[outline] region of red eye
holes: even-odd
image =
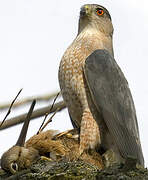
[[[96,11],[98,16],[99,15],[100,16],[104,14],[104,11],[102,9],[97,9]]]

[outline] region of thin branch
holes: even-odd
[[[37,135],[41,132],[41,128],[42,128],[48,115],[50,114],[48,113],[46,113],[44,117],[43,121],[38,131],[37,130]]]
[[[57,92],[54,92],[54,93],[38,96],[34,96],[22,99],[23,100],[20,100],[13,105],[13,108],[15,108],[19,107],[23,105],[25,105],[32,102],[34,98],[35,99],[37,100],[35,101],[48,101],[54,98],[57,94]],[[10,104],[11,103],[2,103],[0,106],[0,110],[4,110],[8,108],[9,108]]]
[[[60,93],[61,92],[57,93],[56,97],[55,97],[51,107],[50,110],[51,112],[53,108],[58,97]]]
[[[43,121],[37,133],[38,135],[41,130],[47,117],[53,108],[56,101],[60,93],[61,92],[59,92],[54,99],[54,100],[51,106],[50,111],[49,113],[46,113]]]
[[[64,102],[62,101],[57,103],[56,103],[51,111],[51,112],[50,111],[51,106],[49,106],[42,108],[39,109],[34,111],[32,114],[31,119],[33,119],[43,116],[47,113],[49,113],[49,112],[52,113],[56,111],[57,108],[59,108],[59,111],[65,108],[66,106]],[[0,130],[5,129],[10,127],[21,123],[24,122],[24,121],[26,117],[27,113],[23,114],[5,121],[2,126],[1,128],[0,126]]]
[[[19,91],[14,99],[10,105],[10,106],[7,113],[4,118],[0,125],[0,127],[1,127],[6,119],[10,113],[13,105],[14,105],[15,102],[20,93],[21,93],[22,89],[19,90],[21,91]]]
[[[56,110],[46,123],[42,126],[38,132],[39,133],[44,130],[45,127],[51,122],[52,122],[52,119],[59,110],[59,108],[56,109]]]

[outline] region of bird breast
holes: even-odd
[[[103,49],[104,47],[104,42],[100,34],[94,33],[89,30],[84,32],[82,32],[78,35],[71,45],[68,48],[64,54],[61,61],[59,71],[59,81],[62,94],[65,102],[67,106],[73,120],[77,123],[78,127],[80,127],[81,117],[82,119],[82,113],[83,113],[85,109],[89,108],[88,105],[86,94],[88,90],[88,87],[87,87],[84,79],[83,68],[85,61],[85,60],[94,50],[99,49]]]

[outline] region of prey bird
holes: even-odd
[[[14,174],[19,171],[26,168],[30,167],[30,166],[34,160],[39,158],[39,154],[37,150],[31,147],[27,148],[25,146],[25,141],[29,124],[30,120],[30,118],[32,114],[36,101],[34,100],[27,115],[26,119],[23,126],[19,137],[15,145],[13,146],[7,151],[2,155],[1,160],[1,168],[6,171],[11,173]]]
[[[82,155],[80,159],[79,157],[79,135],[77,129],[69,130],[66,132],[58,134],[56,130],[48,130],[44,132],[41,131],[40,133],[33,136],[26,142],[25,141],[30,119],[35,103],[35,101],[33,101],[29,112],[27,116],[16,144],[9,149],[2,155],[1,160],[1,167],[3,170],[12,174],[16,174],[17,172],[28,168],[35,162],[40,159],[54,161],[54,162],[58,162],[61,160],[70,161],[74,161],[79,159],[91,164],[97,166],[100,170],[104,168],[104,163],[103,163],[101,155],[96,152],[97,151],[92,151],[90,155],[90,153],[83,153],[83,157]]]
[[[124,162],[126,158],[131,157],[136,158],[139,164],[144,165],[144,160],[140,142],[139,133],[134,103],[132,97],[126,78],[117,64],[114,58],[112,38],[113,34],[113,27],[111,17],[107,9],[102,6],[95,4],[86,4],[81,7],[78,29],[78,33],[72,44],[68,47],[61,60],[59,70],[59,82],[63,98],[66,104],[73,126],[80,129],[80,144],[79,151],[80,157],[85,150],[98,148],[104,152],[111,150],[115,153],[116,158],[118,162]]]

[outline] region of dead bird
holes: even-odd
[[[12,147],[2,155],[1,160],[1,168],[6,171],[10,172],[13,174],[17,173],[16,172],[29,167],[32,163],[34,160],[39,158],[39,155],[38,150],[35,149],[31,147],[27,148],[24,146],[28,127],[31,115],[33,111],[36,101],[34,100],[27,115],[26,119],[23,126],[19,137],[15,145]]]
[[[57,162],[63,159],[67,161],[74,161],[79,159],[89,163],[96,166],[100,169],[104,167],[103,163],[102,158],[96,151],[86,152],[84,152],[80,157],[79,154],[79,133],[77,129],[68,130],[68,131],[57,134],[58,131],[52,130],[48,130],[44,132],[40,132],[39,134],[33,136],[25,143],[26,136],[32,112],[35,105],[35,101],[33,101],[23,126],[19,137],[16,144],[3,154],[1,158],[1,167],[2,169],[11,173],[14,174],[19,171],[30,167],[32,163],[36,161],[40,158],[52,161],[56,161]]]
[[[35,135],[28,140],[25,145],[27,149],[28,148],[33,147],[33,148],[38,150],[38,151],[41,156],[45,156],[49,158],[50,158],[51,161],[59,161],[63,159],[69,161],[71,161],[82,160],[98,167],[99,169],[103,169],[104,168],[104,164],[102,160],[102,156],[97,152],[94,150],[89,151],[85,151],[80,157],[79,152],[79,133],[77,129],[73,129],[65,132],[60,133],[55,135],[55,131],[51,130],[48,130],[44,132],[42,132],[37,135]]]

